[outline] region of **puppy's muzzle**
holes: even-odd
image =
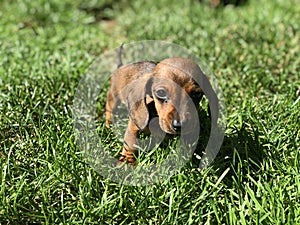
[[[173,118],[171,121],[170,126],[171,130],[172,130],[178,134],[180,133],[182,134],[186,134],[192,132],[195,127],[195,126],[197,123],[195,120],[197,119],[196,115],[192,115],[194,114],[187,112],[182,115],[178,117]],[[196,113],[195,111],[194,113]]]

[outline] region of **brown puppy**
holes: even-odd
[[[187,134],[193,131],[195,127],[195,121],[198,120],[198,115],[194,113],[196,108],[199,104],[204,92],[202,86],[208,87],[205,94],[213,92],[208,80],[202,72],[197,64],[190,59],[182,58],[169,58],[162,61],[157,64],[153,62],[140,62],[122,66],[113,74],[110,81],[111,83],[110,89],[107,94],[106,113],[106,126],[109,127],[112,118],[112,114],[120,102],[127,104],[130,116],[127,129],[124,138],[124,143],[120,159],[120,162],[127,161],[132,165],[135,161],[135,156],[137,152],[135,145],[137,142],[137,136],[139,132],[147,131],[152,118],[158,117],[158,123],[161,130],[168,134],[177,134],[182,133]]]

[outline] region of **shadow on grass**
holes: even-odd
[[[263,161],[267,156],[263,146],[269,143],[262,143],[259,137],[260,134],[257,127],[245,123],[241,128],[234,128],[229,135],[225,135],[223,143],[221,148],[218,154],[210,166],[214,172],[213,172],[216,176],[221,177],[225,171],[229,168],[230,170],[224,175],[226,175],[222,182],[226,184],[228,187],[232,187],[234,181],[242,185],[242,181],[247,178],[248,174],[255,178],[255,174],[259,173],[262,167]],[[199,164],[199,160],[194,157],[192,161],[193,166],[197,166]],[[201,155],[200,149],[198,148],[196,152],[197,154]]]

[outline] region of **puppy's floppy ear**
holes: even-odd
[[[147,95],[151,97],[151,94],[152,78],[149,78],[149,76],[147,76],[134,81],[129,92],[128,98],[127,100],[130,117],[139,129],[142,130],[148,125],[149,119],[149,113],[146,101]]]

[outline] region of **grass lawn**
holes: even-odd
[[[300,65],[300,3],[296,0],[250,0],[244,6],[212,8],[206,1],[169,1],[122,0],[117,3],[111,0],[73,1],[18,0],[0,2],[0,208],[0,224],[300,224],[300,115],[300,81],[299,77]],[[143,187],[128,186],[115,183],[94,171],[87,162],[80,148],[76,145],[71,108],[78,83],[93,61],[105,51],[133,41],[155,39],[169,41],[189,49],[203,60],[215,75],[223,92],[227,110],[227,126],[222,147],[216,159],[207,169],[200,171],[191,162],[180,171],[162,183]],[[104,93],[99,96],[99,132],[103,130]],[[120,150],[121,143],[114,139],[109,142],[115,152]]]

